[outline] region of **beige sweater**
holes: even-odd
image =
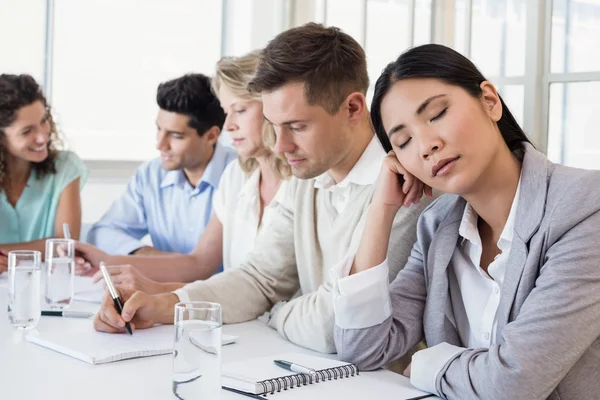
[[[362,185],[351,182],[351,199],[339,216],[331,202],[331,193],[324,189],[315,189],[315,179],[301,180],[292,178],[278,205],[269,229],[261,232],[256,240],[256,247],[247,260],[239,267],[216,275],[205,281],[194,282],[175,292],[182,301],[187,299],[218,302],[222,305],[223,323],[236,323],[254,319],[273,307],[269,324],[278,330],[282,336],[294,343],[320,352],[331,353],[335,352],[333,337],[334,320],[332,300],[332,283],[329,272],[343,257],[357,250],[371,199],[377,174],[373,175],[371,184]],[[416,238],[416,222],[420,213],[429,202],[424,198],[419,205],[413,205],[408,209],[402,208],[396,218],[390,243],[389,266],[400,266],[405,264]],[[390,268],[390,281],[397,275],[398,269]],[[381,149],[381,156],[374,161],[380,165],[385,153]]]

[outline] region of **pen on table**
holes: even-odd
[[[63,223],[63,231],[65,239],[71,239],[71,237],[69,225],[68,223]]]
[[[298,373],[302,373],[312,375],[316,374],[316,371],[314,369],[299,365],[288,361],[280,360],[274,360],[274,363],[278,366],[287,370]]]
[[[432,394],[428,394],[426,395],[419,396],[415,397],[412,397],[405,400],[419,400],[432,397],[436,397],[436,395]]]
[[[41,314],[43,316],[53,316],[69,318],[89,318],[93,316],[94,314],[89,312],[77,311],[70,311],[67,310],[63,311],[42,311]]]
[[[121,315],[123,310],[122,301],[113,283],[110,275],[106,269],[104,262],[100,262],[100,269],[104,278],[106,285],[113,300],[116,309]],[[132,335],[131,327],[129,322],[125,322],[125,327],[129,334]]]
[[[224,386],[222,386],[222,389],[225,390],[242,395],[253,398],[258,399],[264,400],[264,397],[251,393],[246,392],[238,390]]]

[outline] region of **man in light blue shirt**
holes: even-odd
[[[148,162],[139,167],[122,197],[116,201],[98,223],[93,226],[88,236],[90,243],[111,254],[132,254],[141,255],[191,252],[199,240],[212,214],[212,197],[218,186],[222,173],[229,162],[236,158],[235,151],[218,143],[219,133],[225,117],[218,100],[211,91],[209,78],[200,74],[190,74],[159,85],[157,95],[159,110],[156,121],[157,129],[157,149],[161,152],[161,157]],[[154,247],[148,247],[140,240],[149,233]]]

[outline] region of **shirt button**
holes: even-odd
[[[490,339],[490,335],[489,332],[485,332],[483,335],[484,340],[486,340],[486,341]]]
[[[494,287],[494,294],[499,294],[500,291],[498,286]]]

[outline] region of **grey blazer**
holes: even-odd
[[[497,317],[496,344],[488,348],[469,349],[457,355],[444,366],[436,381],[437,390],[445,399],[600,399],[600,172],[571,168],[551,163],[546,157],[527,144],[521,172],[521,187],[513,240],[508,260]],[[363,329],[342,329],[336,326],[334,337],[340,358],[357,364],[362,369],[377,369],[403,355],[425,337],[429,347],[444,342],[463,347],[457,331],[447,313],[453,310],[446,305],[449,301],[448,267],[459,238],[459,227],[466,202],[456,195],[443,195],[429,206],[418,219],[417,240],[407,263],[390,286],[392,315],[381,324]]]

